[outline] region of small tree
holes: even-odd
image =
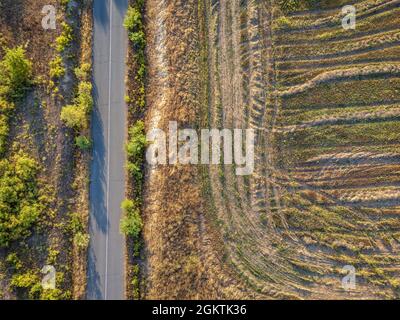
[[[129,200],[124,200],[121,205],[121,207],[124,213],[124,217],[121,221],[121,225],[120,226],[121,232],[127,236],[131,236],[134,238],[138,237],[143,227],[143,222],[140,215],[140,211],[137,205],[133,201]]]
[[[92,84],[89,82],[83,81],[79,83],[77,98],[74,99],[74,104],[63,107],[61,114],[61,119],[65,122],[68,127],[77,129],[78,130],[87,128],[88,122],[87,117],[91,110],[93,106],[92,89]]]
[[[90,112],[93,106],[92,89],[92,84],[89,82],[83,81],[79,83],[78,91],[78,95],[75,100],[75,104],[78,106],[87,114]]]
[[[86,81],[88,80],[88,76],[91,69],[91,64],[87,63],[83,63],[80,67],[75,68],[74,72],[75,72],[76,77],[81,81]]]
[[[126,149],[129,157],[135,162],[142,159],[144,150],[146,146],[146,140],[144,122],[142,121],[137,121],[129,130],[129,134],[130,138],[128,144],[126,145]]]
[[[70,105],[63,107],[61,113],[61,120],[65,122],[68,127],[78,129],[86,128],[87,127],[86,120],[86,115],[84,111],[80,108],[74,105]]]
[[[20,96],[25,88],[29,85],[31,79],[32,73],[32,63],[25,56],[25,49],[21,46],[11,49],[6,49],[5,55],[3,59],[0,63],[0,85],[5,92],[4,88],[9,89],[7,93],[15,97]]]
[[[75,138],[75,144],[82,150],[89,150],[91,148],[92,144],[91,140],[85,136],[79,136]]]
[[[128,31],[132,31],[143,28],[142,27],[142,16],[139,10],[133,7],[129,7],[124,21],[124,26]]]
[[[128,36],[131,41],[136,48],[140,49],[144,49],[146,43],[143,24],[142,19],[142,15],[139,9],[135,7],[129,7],[124,21],[124,26],[128,31]]]

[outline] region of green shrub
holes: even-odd
[[[286,16],[282,15],[282,16],[276,19],[275,21],[275,25],[279,28],[289,28],[291,25],[291,21]]]
[[[90,149],[92,145],[92,141],[88,138],[85,136],[79,136],[75,138],[75,144],[82,150],[88,150]]]
[[[299,8],[300,1],[298,0],[280,0],[279,2],[281,9],[285,12],[290,12],[295,10]]]
[[[41,282],[37,282],[30,288],[29,293],[29,299],[39,299],[41,294],[43,290]]]
[[[50,63],[50,77],[53,78],[61,78],[65,73],[65,69],[62,58],[60,56],[56,56]]]
[[[61,113],[61,120],[65,122],[68,127],[78,129],[85,128],[86,126],[86,112],[75,105],[69,105],[64,107],[63,106]]]
[[[135,162],[138,160],[142,160],[143,156],[143,153],[146,146],[146,142],[145,129],[144,122],[142,121],[137,121],[129,130],[129,136],[130,138],[127,145],[126,146],[128,157],[132,158]]]
[[[122,204],[122,208],[124,212],[124,217],[121,221],[121,230],[124,234],[133,238],[133,257],[139,257],[141,248],[141,241],[139,237],[143,227],[143,222],[141,218],[141,208],[142,190],[143,174],[142,170],[146,145],[145,127],[143,121],[137,121],[134,125],[129,128],[129,138],[126,146],[126,150],[128,157],[127,169],[135,185],[132,196],[136,200],[125,200]],[[144,82],[146,70],[145,51],[146,41],[143,23],[143,17],[142,13],[144,5],[144,0],[135,0],[134,7],[130,7],[124,22],[124,26],[128,31],[128,36],[134,48],[134,68],[135,76],[134,80],[136,89],[126,99],[127,103],[134,103],[135,111],[139,111],[139,117],[145,106],[145,84]],[[132,294],[134,299],[140,299],[140,293],[139,266],[134,264],[131,283],[133,290]]]
[[[49,265],[55,265],[57,263],[57,259],[60,253],[60,251],[55,249],[51,247],[48,248],[48,253],[47,262],[45,262]]]
[[[9,118],[15,107],[13,100],[20,98],[25,90],[30,84],[32,73],[32,64],[25,56],[25,51],[22,46],[11,49],[5,49],[5,56],[0,62],[0,154],[5,154],[9,131]]]
[[[69,218],[70,218],[68,226],[68,230],[72,232],[73,233],[81,232],[84,230],[84,226],[81,218],[79,214],[77,213],[71,213],[70,215],[69,213]]]
[[[37,181],[38,164],[32,159],[25,154],[20,152],[12,157],[10,161],[7,159],[0,160],[0,247],[8,246],[11,241],[18,240],[30,234],[29,230],[37,220],[44,210],[44,206],[39,200],[39,195]]]
[[[73,39],[73,31],[71,26],[64,22],[61,25],[62,28],[62,32],[60,36],[56,38],[55,43],[56,41],[56,48],[57,52],[62,53],[71,43]]]
[[[85,231],[84,224],[82,220],[82,219],[78,213],[71,213],[70,216],[70,220],[68,226],[68,231],[72,232],[73,236],[73,239],[74,243],[78,248],[85,249],[88,247],[90,238],[88,234]]]
[[[92,89],[92,84],[89,82],[83,81],[79,83],[78,90],[78,95],[75,101],[75,104],[85,111],[86,114],[89,114],[91,111],[93,106]]]
[[[21,46],[11,49],[6,49],[4,58],[0,63],[0,88],[1,86],[0,94],[4,96],[20,97],[26,87],[30,85],[30,81],[32,76],[32,63],[25,56],[25,49]]]
[[[66,8],[68,5],[70,1],[71,0],[60,0],[60,4],[66,9]]]
[[[146,42],[145,35],[143,31],[140,31],[136,32],[130,32],[128,36],[129,36],[129,38],[132,42],[136,49],[137,48],[141,49],[145,48],[146,44]]]
[[[91,64],[87,63],[83,63],[80,67],[75,68],[74,72],[75,72],[76,77],[81,81],[86,81],[88,80],[88,76],[91,69]]]
[[[129,7],[124,21],[124,26],[128,31],[132,31],[143,28],[142,21],[142,17],[141,13],[138,9],[133,7]]]
[[[128,155],[128,161],[127,168],[129,173],[138,180],[142,180],[142,164],[144,156],[144,152],[147,144],[146,139],[145,133],[144,122],[142,121],[137,121],[129,130],[129,140],[126,146],[126,150]]]
[[[4,154],[4,153],[6,150],[7,142],[9,133],[9,129],[8,118],[6,115],[2,114],[0,114],[0,154]]]
[[[124,200],[121,205],[121,207],[124,213],[124,217],[121,221],[120,229],[121,227],[121,232],[127,236],[130,236],[137,239],[143,227],[143,223],[140,214],[140,210],[139,205],[134,202],[130,200]]]
[[[33,272],[29,271],[29,272],[22,274],[17,274],[12,276],[10,283],[11,287],[18,288],[30,288],[34,286],[39,281],[39,277],[35,274]]]
[[[315,8],[315,6],[321,1],[315,0],[279,0],[279,4],[283,12],[288,13],[295,11]]]
[[[0,113],[4,115],[4,114],[8,114],[12,112],[15,108],[15,104],[6,100],[5,99],[0,97]]]
[[[140,298],[140,283],[139,278],[140,270],[139,265],[136,264],[132,266],[132,279],[131,283],[133,288],[133,297],[135,300],[139,300]]]
[[[14,157],[15,175],[23,181],[31,181],[35,176],[37,172],[37,163],[34,159],[30,158],[26,155],[25,155],[21,153],[20,154]]]
[[[52,300],[65,300],[71,298],[71,293],[68,291],[64,292],[60,289],[57,288],[53,289],[43,289],[39,276],[32,271],[25,272],[27,273],[13,275],[10,285],[12,288],[19,289],[23,289],[27,290],[28,295],[29,299]]]
[[[70,298],[70,296],[69,292],[64,293],[63,291],[57,288],[55,289],[51,289],[41,290],[40,299],[41,300],[65,300]]]
[[[81,249],[85,249],[89,246],[90,236],[86,233],[81,232],[77,232],[74,236],[74,242],[77,247]]]
[[[74,101],[74,104],[63,107],[61,113],[61,119],[65,122],[68,127],[73,128],[78,130],[82,129],[86,129],[88,126],[88,117],[91,111],[93,106],[92,89],[92,83],[83,81],[79,83],[78,94]]]
[[[128,37],[132,42],[136,49],[144,50],[146,43],[144,29],[142,19],[143,21],[142,15],[139,9],[138,9],[139,5],[138,7],[129,7],[124,21],[124,26],[128,31]]]
[[[18,270],[22,268],[22,263],[20,259],[19,258],[16,253],[10,253],[6,258],[6,262],[13,268],[16,270]]]

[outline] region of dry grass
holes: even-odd
[[[147,169],[145,189],[144,228],[145,251],[147,260],[144,269],[146,276],[145,298],[172,299],[176,298],[187,299],[194,298],[199,299],[225,297],[243,297],[238,288],[238,283],[225,269],[221,252],[214,245],[221,242],[219,234],[214,232],[210,218],[212,213],[207,213],[202,197],[201,179],[198,168],[185,166],[166,166]],[[147,1],[147,13],[148,65],[149,63],[147,102],[148,109],[146,125],[148,129],[153,127],[166,128],[169,120],[175,120],[185,127],[189,126],[196,127],[199,123],[202,100],[202,89],[200,81],[201,51],[199,17],[203,15],[196,1],[177,1],[170,3],[163,1]]]
[[[398,1],[371,0],[358,3],[359,28],[348,33],[342,31],[339,14],[340,1],[330,1],[283,18],[275,1],[201,1],[198,8],[193,2],[169,4],[148,0],[149,81],[147,126],[165,128],[169,120],[179,120],[182,127],[192,126],[258,129],[256,171],[250,178],[236,177],[231,167],[204,167],[198,172],[187,166],[148,168],[146,191],[144,235],[147,253],[147,279],[146,298],[283,298],[287,299],[396,298],[399,293],[396,279],[399,275],[399,192],[398,103],[400,98],[398,63]],[[347,293],[341,286],[342,266],[354,264],[358,276],[357,289]],[[382,28],[380,32],[374,30],[377,20]],[[156,23],[164,20],[165,31]]]

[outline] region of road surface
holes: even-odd
[[[124,101],[125,91],[125,59],[127,47],[127,36],[123,26],[123,22],[128,5],[128,0],[94,0],[94,43],[93,48],[94,92],[95,105],[92,121],[93,155],[91,170],[90,199],[90,221],[89,225],[90,241],[88,259],[88,277],[87,298],[95,300],[122,300],[125,296],[125,273],[124,267],[125,243],[119,229],[121,214],[120,206],[125,196],[125,157],[124,146],[126,134],[126,106]]]

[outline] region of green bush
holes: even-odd
[[[300,1],[298,0],[280,0],[279,2],[281,9],[285,12],[290,12],[295,10],[299,8]]]
[[[11,241],[18,240],[30,234],[29,230],[37,220],[44,210],[43,206],[39,200],[39,195],[37,183],[37,176],[38,164],[32,159],[25,154],[19,153],[13,156],[11,160],[6,159],[0,160],[0,247],[7,247]]]
[[[2,114],[0,114],[0,154],[4,154],[4,153],[6,150],[7,142],[9,133],[9,129],[8,118],[6,115]]]
[[[315,8],[315,6],[321,1],[315,0],[279,0],[279,4],[283,12],[288,13],[295,11],[302,10],[311,9]]]
[[[122,208],[124,212],[124,217],[121,221],[121,230],[125,235],[133,238],[133,257],[137,258],[140,254],[141,246],[140,234],[143,227],[143,222],[141,218],[141,206],[142,192],[143,174],[142,170],[146,145],[145,127],[143,121],[137,121],[134,125],[129,128],[129,135],[126,150],[128,158],[127,166],[127,170],[132,178],[134,185],[132,197],[136,200],[125,200],[122,204]],[[127,103],[134,103],[134,112],[139,111],[138,117],[145,107],[145,77],[146,69],[145,52],[146,41],[143,23],[143,14],[144,0],[135,0],[133,6],[129,8],[124,23],[124,25],[128,32],[128,36],[134,48],[134,57],[133,55],[135,78],[134,77],[135,89],[126,99]],[[131,283],[133,290],[132,294],[134,299],[140,299],[140,293],[139,266],[134,264]]]
[[[146,41],[144,32],[143,31],[139,31],[137,32],[130,32],[129,34],[129,38],[132,42],[135,47],[135,48],[139,48],[143,49],[146,45]]]
[[[73,39],[73,31],[71,26],[64,22],[61,24],[62,30],[62,32],[60,36],[56,38],[56,48],[57,52],[62,53],[71,43]]]
[[[64,107],[63,106],[61,113],[61,120],[65,122],[68,127],[78,129],[85,128],[86,126],[86,112],[75,105],[69,105]]]
[[[64,292],[60,289],[57,288],[53,289],[43,289],[41,284],[40,277],[32,271],[29,271],[23,274],[16,274],[12,276],[10,284],[11,287],[17,289],[23,289],[27,290],[28,295],[29,299],[52,300],[61,300],[70,299],[71,295],[69,291]]]
[[[142,121],[137,121],[129,130],[129,140],[126,146],[126,150],[128,155],[128,163],[127,167],[128,171],[131,175],[137,179],[142,180],[142,165],[144,156],[144,152],[147,144],[146,140],[144,122]]]
[[[5,49],[5,53],[4,57],[0,62],[0,154],[5,154],[9,131],[9,118],[15,107],[13,100],[21,98],[25,89],[30,85],[32,74],[32,64],[25,56],[25,51],[23,47],[18,47],[11,49]]]
[[[72,232],[73,236],[73,239],[74,243],[78,248],[85,249],[88,247],[90,238],[88,234],[85,231],[84,224],[82,220],[82,219],[78,213],[71,213],[70,216],[70,220],[68,226],[68,231]]]
[[[73,128],[78,130],[82,129],[86,129],[88,126],[88,117],[91,111],[93,106],[92,89],[92,84],[89,82],[83,81],[79,83],[78,94],[74,101],[74,104],[63,107],[61,113],[61,119],[65,122],[68,127]]]
[[[57,288],[55,289],[51,289],[41,290],[40,299],[41,300],[65,300],[70,298],[70,294],[69,292],[65,292],[65,293],[61,290]]]
[[[84,225],[80,216],[78,213],[73,213],[69,214],[69,219],[68,230],[74,233],[80,232],[84,230]]]
[[[79,83],[78,90],[78,95],[75,101],[75,104],[85,111],[88,115],[91,111],[93,106],[92,89],[92,84],[89,82],[83,81]]]
[[[0,113],[4,115],[4,114],[8,114],[12,112],[15,108],[15,104],[12,102],[10,102],[5,99],[0,97]]]
[[[78,248],[82,249],[86,249],[89,245],[90,237],[87,233],[79,232],[77,232],[74,236],[74,242]]]
[[[70,0],[60,0],[60,4],[66,9],[66,8],[69,4]]]
[[[129,7],[124,21],[124,25],[128,32],[128,37],[132,42],[136,49],[144,50],[146,43],[142,15],[140,11],[137,7]]]
[[[18,270],[22,268],[22,263],[20,259],[19,258],[16,253],[11,253],[6,257],[6,261],[8,265],[9,265],[16,270]]]
[[[53,78],[61,78],[65,73],[65,69],[62,58],[60,56],[56,56],[50,63],[50,77]]]
[[[20,97],[26,87],[30,85],[32,74],[32,63],[25,56],[25,49],[21,46],[11,49],[6,49],[4,58],[0,63],[0,95],[7,96],[16,97]]]
[[[140,214],[140,206],[136,203],[130,200],[124,200],[121,205],[121,207],[124,213],[124,217],[121,221],[121,225],[120,226],[121,232],[127,236],[130,236],[137,239],[143,227],[143,223]]]
[[[30,288],[34,286],[39,281],[39,277],[31,271],[23,274],[17,274],[12,276],[11,281],[10,283],[11,287],[18,288]]]
[[[129,7],[124,21],[124,26],[128,31],[132,31],[143,28],[142,21],[142,17],[141,13],[138,9],[133,7]]]
[[[140,283],[139,279],[140,271],[139,265],[135,264],[132,268],[132,279],[131,283],[133,288],[133,297],[135,300],[139,300],[140,298]]]
[[[75,144],[82,150],[88,150],[90,149],[92,145],[92,141],[88,138],[85,136],[79,136],[75,138]]]
[[[80,67],[75,68],[74,72],[75,72],[76,77],[81,81],[89,81],[88,76],[91,69],[91,64],[87,63],[83,63]]]

